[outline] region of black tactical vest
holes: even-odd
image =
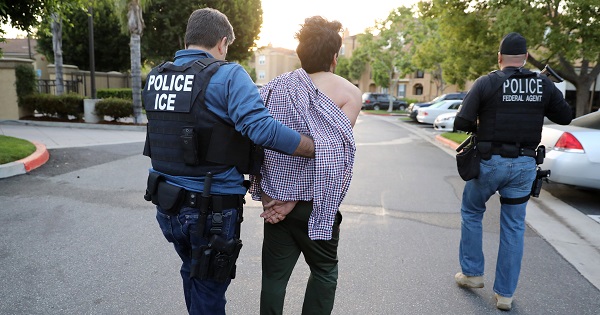
[[[486,104],[480,108],[477,136],[479,141],[516,144],[521,147],[528,147],[535,148],[540,143],[546,103],[548,104],[551,90],[547,86],[554,83],[544,77],[527,70],[522,70],[513,74],[503,82],[498,90],[492,91],[493,95]],[[492,86],[504,79],[494,71],[488,75]]]
[[[176,176],[204,176],[208,172],[219,173],[236,166],[241,173],[248,173],[253,144],[249,138],[243,136],[231,125],[207,109],[204,97],[211,77],[225,61],[208,57],[177,66],[170,62],[166,62],[155,68],[148,74],[142,96],[148,120],[146,142],[143,154],[151,157],[152,167],[157,171]]]

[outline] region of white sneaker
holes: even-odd
[[[497,301],[497,303],[496,305],[498,309],[506,311],[510,311],[512,307],[512,302],[513,298],[511,297],[505,297],[501,296],[496,293],[495,292],[495,297]]]
[[[483,288],[484,286],[483,277],[481,276],[468,276],[464,275],[461,271],[455,275],[455,280],[457,284],[464,287],[473,288]]]

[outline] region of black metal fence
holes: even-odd
[[[45,94],[56,94],[56,80],[38,79],[38,92]],[[82,82],[79,80],[63,80],[64,87],[65,93],[75,93],[79,94],[79,84]]]

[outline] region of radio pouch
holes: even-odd
[[[187,126],[182,128],[181,142],[183,151],[183,158],[186,165],[199,165],[200,163],[198,149],[198,141],[197,137],[194,132],[194,127]]]
[[[484,141],[478,143],[478,148],[477,148],[481,156],[481,159],[485,160],[489,160],[491,158],[492,154],[492,143],[490,142]]]
[[[160,181],[158,185],[157,197],[159,206],[166,211],[173,213],[173,212],[177,212],[177,208],[180,204],[184,198],[185,189],[172,185],[171,185],[164,181]]]
[[[519,155],[519,148],[517,145],[513,144],[509,144],[503,143],[501,146],[500,156],[507,158],[517,158]]]

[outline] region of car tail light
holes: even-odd
[[[554,147],[554,149],[563,151],[583,153],[585,151],[584,150],[581,144],[572,134],[568,132],[564,132],[558,140]]]
[[[372,101],[369,100],[365,100],[365,103],[368,104]]]
[[[424,116],[428,116],[428,112],[424,111],[423,114]]]

